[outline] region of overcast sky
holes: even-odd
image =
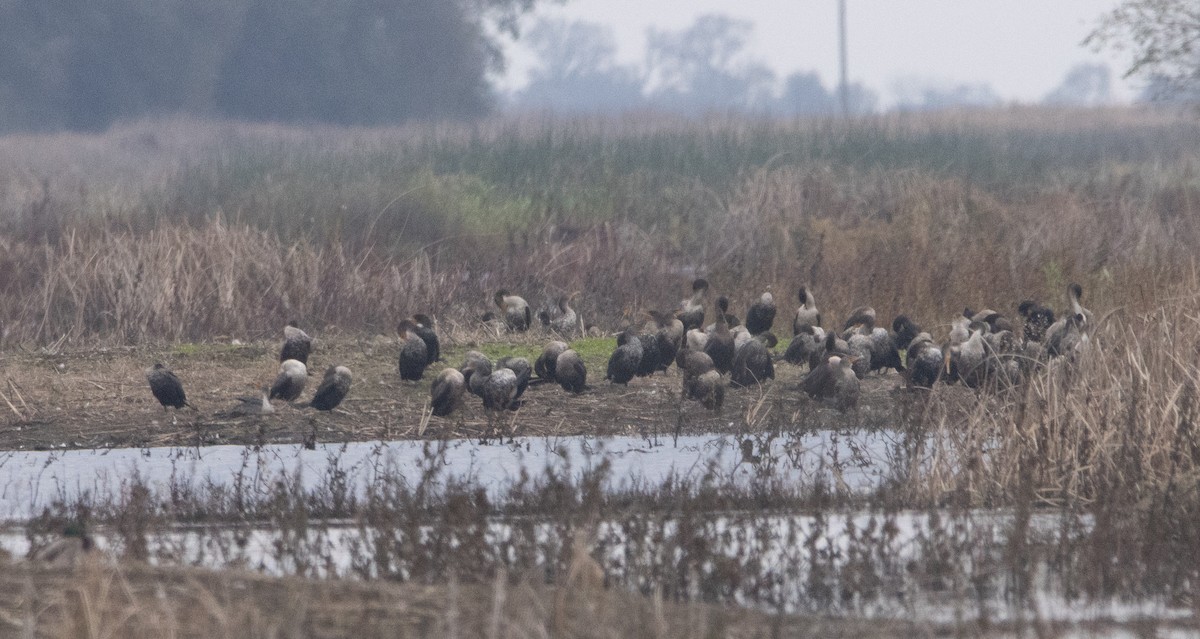
[[[893,88],[899,82],[986,83],[1006,101],[1038,101],[1060,83],[1067,70],[1080,62],[1106,62],[1113,69],[1116,98],[1129,99],[1136,89],[1120,77],[1125,59],[1112,52],[1097,53],[1079,44],[1104,12],[1119,3],[1112,0],[847,0],[850,79],[880,92],[884,107],[893,101]],[[690,25],[698,15],[719,13],[751,21],[755,27],[751,53],[783,76],[793,71],[817,71],[829,88],[837,81],[837,0],[569,0],[563,5],[543,4],[533,16],[602,23],[613,28],[623,62],[640,63],[648,27],[677,31]],[[507,90],[523,85],[534,59],[519,43],[509,47],[509,68],[499,84]]]

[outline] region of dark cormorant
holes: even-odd
[[[705,328],[705,332],[712,334],[716,329],[716,322],[723,319],[727,327],[731,329],[740,325],[740,320],[734,315],[728,312],[730,305],[730,300],[724,295],[718,297],[716,302],[717,308],[717,316],[716,320]]]
[[[558,355],[555,367],[555,378],[563,389],[573,393],[581,393],[586,385],[586,377],[587,373],[585,363],[576,351],[569,349]]]
[[[801,389],[810,397],[831,405],[844,412],[856,406],[859,395],[859,380],[853,369],[856,357],[852,355],[845,357],[834,355],[809,372],[801,382]]]
[[[429,361],[426,342],[415,332],[416,323],[409,319],[404,319],[399,324],[397,330],[400,337],[404,342],[399,356],[398,365],[401,379],[407,381],[415,381],[420,380]]]
[[[657,332],[654,333],[644,334],[637,336],[642,347],[642,356],[639,362],[637,373],[637,377],[646,377],[652,375],[656,372],[669,366],[670,360],[665,361],[666,366],[663,366],[664,362],[662,355],[659,350],[659,341],[657,336]]]
[[[284,328],[284,335],[285,341],[280,353],[280,362],[290,359],[299,361],[307,366],[307,361],[311,351],[312,343],[312,338],[299,328],[296,321],[290,321]]]
[[[516,393],[512,399],[516,400],[520,398],[527,388],[533,373],[532,367],[527,358],[515,356],[506,356],[498,360],[496,364],[496,370],[505,369],[513,371],[517,381]]]
[[[941,378],[944,365],[944,359],[942,351],[933,341],[931,336],[927,333],[921,332],[908,344],[906,357],[907,367],[906,376],[910,386],[929,389]]]
[[[876,316],[876,310],[866,305],[852,310],[842,329],[844,333],[854,326],[863,325],[875,326]]]
[[[281,399],[288,402],[296,401],[306,386],[308,375],[307,367],[301,361],[288,359],[280,364],[278,375],[270,388],[268,399]]]
[[[488,360],[471,359],[467,364],[468,369],[464,373],[468,386],[473,393],[481,397],[485,408],[491,410],[501,410],[516,407],[518,383],[517,375],[513,370],[506,368],[497,368],[493,371]]]
[[[690,400],[698,401],[709,410],[716,410],[722,406],[725,393],[725,385],[711,358],[705,353],[685,348],[681,353],[680,367],[683,372],[683,395]]]
[[[818,326],[804,324],[794,336],[783,356],[784,361],[797,366],[809,365],[811,356],[823,349],[823,343],[825,339],[825,331]]]
[[[440,341],[435,329],[434,321],[427,315],[418,313],[413,316],[415,327],[413,331],[425,342],[427,354],[427,363],[430,364],[441,360],[440,349]]]
[[[346,366],[331,366],[327,368],[322,381],[309,404],[312,408],[323,411],[330,411],[337,407],[343,400],[348,393],[352,380],[351,371]]]
[[[631,329],[626,329],[618,338],[618,346],[609,359],[607,368],[606,379],[617,384],[627,384],[638,372],[643,353],[643,347],[639,338]]]
[[[960,344],[950,346],[944,357],[947,361],[947,371],[950,375],[947,381],[951,383],[959,379],[972,388],[977,388],[982,385],[986,378],[986,371],[983,366],[986,353],[983,336],[991,328],[984,322],[971,322],[969,326],[970,337]]]
[[[827,361],[828,357],[832,355],[849,356],[850,352],[848,343],[833,332],[827,332],[820,348],[811,355],[809,363],[810,371],[816,368]]]
[[[465,377],[460,371],[451,367],[442,370],[434,380],[430,388],[432,415],[442,417],[450,415],[459,403],[465,390]]]
[[[892,325],[893,337],[896,347],[900,349],[906,349],[912,340],[922,332],[921,328],[907,316],[903,315],[898,315],[894,320]]]
[[[745,326],[752,337],[772,330],[777,310],[772,294],[768,292],[764,292],[759,299],[750,306],[747,312]]]
[[[813,296],[806,286],[799,287],[799,299],[801,305],[796,312],[793,323],[793,335],[803,332],[803,327],[819,327],[821,324],[821,317]]]
[[[703,349],[712,359],[716,368],[722,375],[731,371],[735,349],[734,338],[726,322],[723,314],[718,313],[714,329],[708,337]]]
[[[681,306],[676,316],[684,326],[685,331],[703,327],[705,311],[703,300],[709,288],[708,282],[703,279],[695,279],[692,286],[693,293],[691,297],[681,302]]]
[[[751,336],[747,329],[739,327],[739,332],[735,340],[735,353],[732,364],[731,375],[731,385],[738,387],[746,387],[763,383],[768,379],[774,379],[775,375],[773,361],[769,350],[760,337]]]
[[[665,370],[674,362],[683,343],[685,331],[682,322],[668,314],[656,311],[650,311],[649,313],[657,329],[655,335],[657,342],[660,370]]]
[[[1033,300],[1024,300],[1018,307],[1018,311],[1024,320],[1023,334],[1026,340],[1039,342],[1043,341],[1048,328],[1055,323],[1055,315],[1052,309],[1042,305]]]
[[[523,332],[528,330],[532,322],[532,312],[527,302],[521,297],[513,294],[504,288],[495,293],[493,300],[495,304],[500,310],[507,327],[511,331]]]
[[[153,367],[146,369],[145,375],[154,396],[164,408],[172,407],[178,409],[185,407],[192,407],[188,402],[181,382],[175,374],[162,363],[156,363]]]
[[[544,346],[543,351],[535,361],[534,366],[534,370],[537,376],[541,379],[553,382],[556,378],[556,363],[559,355],[569,349],[569,345],[561,341],[551,341]]]

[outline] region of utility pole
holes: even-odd
[[[840,69],[839,95],[843,117],[849,117],[849,98],[848,75],[846,0],[838,0],[839,47]]]

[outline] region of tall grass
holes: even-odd
[[[518,290],[537,304],[560,294],[581,290],[584,317],[611,328],[643,309],[673,306],[694,274],[706,275],[741,308],[767,286],[786,302],[798,284],[808,283],[831,319],[867,302],[886,315],[904,312],[933,325],[963,305],[1010,307],[1027,296],[1056,303],[1067,280],[1084,283],[1091,306],[1146,309],[1188,270],[1200,238],[1200,185],[1194,175],[1200,129],[1192,121],[1151,111],[1069,112],[1020,110],[945,116],[890,116],[852,122],[743,120],[522,120],[378,130],[297,129],[183,121],[132,124],[98,136],[68,135],[0,138],[0,250],[0,333],[5,341],[44,343],[66,338],[119,342],[256,334],[297,318],[308,326],[357,332],[387,330],[401,314],[424,310],[462,322],[478,316],[497,287]]]

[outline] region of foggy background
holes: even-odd
[[[616,113],[644,109],[692,115],[732,111],[770,115],[818,115],[838,112],[836,1],[760,2],[586,0],[534,4],[533,0],[214,0],[210,2],[115,0],[26,1],[0,3],[0,131],[103,130],[118,120],[180,114],[236,120],[371,125],[405,121],[470,119],[498,112]],[[850,104],[852,113],[996,106],[1019,102],[1090,106],[1141,100],[1151,91],[1119,78],[1124,62],[1114,52],[1093,52],[1080,43],[1115,0],[993,3],[934,0],[906,3],[848,0]]]

